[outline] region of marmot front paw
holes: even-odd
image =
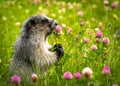
[[[57,59],[59,60],[64,54],[64,52],[63,48],[61,44],[55,44],[54,47],[55,50],[53,51],[56,51],[57,55],[58,55]]]

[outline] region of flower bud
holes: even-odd
[[[91,50],[97,50],[98,49],[96,45],[92,45],[91,48]]]
[[[116,1],[112,3],[112,7],[115,8],[117,8],[119,4],[119,3],[120,2]]]
[[[55,28],[55,30],[57,33],[61,33],[62,29],[63,28],[59,25],[58,24]]]
[[[112,86],[118,86],[118,84],[112,84]]]
[[[37,74],[32,74],[31,78],[34,83],[37,82],[38,78]]]
[[[76,79],[80,79],[82,77],[81,73],[77,72],[74,74],[74,76]]]
[[[71,28],[67,30],[68,35],[69,34],[72,34],[73,30]]]
[[[72,77],[73,77],[71,72],[65,72],[64,75],[64,79],[72,79]]]
[[[103,34],[101,31],[97,31],[96,34],[97,37],[101,38]]]
[[[20,83],[21,79],[19,75],[15,75],[11,77],[11,82],[18,86]]]
[[[109,1],[108,0],[104,0],[104,5],[108,5],[109,3]]]
[[[87,67],[83,69],[82,74],[87,78],[91,78],[93,73],[92,69],[88,67]]]
[[[83,16],[83,12],[81,11],[79,11],[77,15],[79,16]]]
[[[84,42],[87,43],[89,42],[89,38],[84,38]]]
[[[99,43],[103,42],[102,41],[102,39],[100,38],[96,38],[96,41]]]
[[[110,69],[109,66],[104,66],[103,70],[102,71],[103,74],[106,75],[110,73]]]
[[[110,44],[110,41],[108,37],[104,37],[103,39],[103,43],[107,45]]]

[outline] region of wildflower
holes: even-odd
[[[97,31],[96,34],[97,37],[101,38],[103,34],[101,31]]]
[[[80,37],[81,36],[77,35],[74,37],[78,40]]]
[[[58,13],[61,14],[62,12],[61,8],[60,10],[59,8]]]
[[[73,4],[69,5],[69,9],[73,9],[73,5],[71,5]]]
[[[93,9],[97,8],[97,6],[98,5],[94,4],[92,6]]]
[[[64,75],[64,79],[72,79],[72,77],[73,77],[71,72],[67,71],[69,72],[65,72]]]
[[[91,78],[93,73],[92,69],[88,67],[87,67],[83,69],[82,74],[87,78]]]
[[[112,86],[118,86],[118,84],[112,84]]]
[[[101,29],[103,28],[103,24],[101,23],[100,22],[98,27]]]
[[[50,4],[49,0],[46,0],[45,5],[47,6],[51,5]]]
[[[66,24],[62,24],[62,27],[65,28],[66,28]]]
[[[119,3],[120,2],[116,1],[112,3],[112,7],[115,8],[117,8]]]
[[[14,15],[11,15],[11,18],[14,19],[15,18]]]
[[[80,20],[80,26],[84,26],[82,25],[84,24],[82,20]]]
[[[19,85],[21,80],[19,75],[15,75],[11,77],[11,82],[17,85],[18,86]]]
[[[32,74],[31,78],[34,83],[38,80],[38,78],[37,74]]]
[[[2,20],[6,21],[7,19],[8,18],[4,16],[3,15]]]
[[[62,8],[61,11],[63,13],[67,12],[66,11],[66,8]]]
[[[40,6],[39,8],[38,6],[38,10],[40,10],[40,11],[44,9]]]
[[[81,73],[77,72],[74,74],[74,76],[76,79],[80,79],[82,77]]]
[[[18,9],[22,9],[22,6],[20,5],[18,5]]]
[[[25,11],[28,15],[29,11],[27,8]]]
[[[56,17],[56,14],[52,13],[51,15],[52,17]]]
[[[91,48],[91,50],[97,50],[98,49],[96,45],[92,45]]]
[[[96,19],[94,18],[91,19],[93,20],[91,21],[96,22]]]
[[[16,22],[15,24],[16,26],[20,26],[22,24],[20,22]]]
[[[59,25],[58,24],[55,28],[55,30],[57,33],[61,33],[62,29],[63,28]]]
[[[108,7],[105,7],[105,11],[107,12],[112,10],[111,9],[108,5]]]
[[[108,0],[104,0],[104,5],[108,5],[109,3],[109,1]]]
[[[80,11],[76,14],[81,17],[82,15],[83,17],[83,12],[81,11]]]
[[[65,8],[66,3],[65,2],[61,2],[61,8]]]
[[[116,34],[113,34],[113,38],[115,39],[117,37]]]
[[[89,21],[86,21],[85,24],[88,25],[90,24]]]
[[[96,41],[99,43],[103,42],[102,41],[102,39],[100,38],[96,38]]]
[[[95,28],[96,33],[98,31],[100,31],[99,28]]]
[[[103,39],[103,43],[107,45],[110,44],[110,41],[108,37],[104,37]]]
[[[70,27],[67,31],[68,34],[72,34],[73,31]]]
[[[41,0],[33,0],[34,5],[35,4],[37,4],[41,3]]]
[[[103,74],[106,75],[110,73],[110,67],[108,66],[104,66],[104,67],[102,71]]]
[[[87,43],[89,42],[89,38],[84,38],[84,42]]]

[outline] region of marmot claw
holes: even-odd
[[[55,48],[54,52],[55,50],[58,56],[58,61],[62,56],[63,58],[64,52],[63,48],[61,44],[55,44],[54,47]]]

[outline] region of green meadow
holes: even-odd
[[[118,1],[112,0],[108,0],[108,3],[103,0],[51,0],[45,1],[47,0],[41,0],[41,2],[36,2],[40,0],[0,0],[0,86],[8,86],[10,85],[8,84],[12,82],[7,83],[7,80],[9,76],[9,68],[13,54],[14,50],[13,46],[16,40],[20,33],[23,24],[26,19],[32,16],[37,15],[45,15],[58,21],[59,25],[61,25],[62,29],[61,33],[56,35],[52,34],[49,37],[49,42],[52,46],[53,45],[57,43],[63,44],[62,45],[65,51],[64,55],[58,63],[53,66],[50,67],[45,78],[43,77],[39,77],[37,82],[32,84],[31,86],[120,86],[120,4],[119,0]],[[90,67],[93,72],[92,76],[91,78],[85,77],[83,73],[82,72],[84,68],[88,67]],[[73,77],[71,78],[73,79],[65,79],[64,74],[64,73],[68,71],[71,72]],[[103,74],[103,70],[104,66],[109,66],[110,70],[108,74]],[[77,72],[80,72],[82,76],[80,79],[76,79],[73,74]],[[109,43],[107,44],[103,41],[104,37],[106,37],[109,39]],[[99,37],[97,35],[97,31],[101,31],[103,36]],[[90,48],[92,45],[96,45],[97,49],[94,50]],[[25,84],[20,83],[20,86],[28,86],[26,82],[23,83]],[[90,40],[86,42],[84,39],[86,38]],[[118,85],[113,85],[113,84],[117,84]],[[99,39],[100,41],[96,40]],[[115,3],[115,5],[112,4]]]

